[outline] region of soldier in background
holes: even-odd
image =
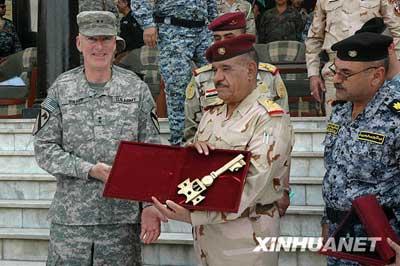
[[[184,104],[185,98],[185,90],[190,80],[194,61],[199,67],[208,63],[204,57],[204,52],[210,44],[212,39],[210,33],[207,29],[207,24],[217,16],[217,8],[215,0],[174,0],[156,1],[154,8],[148,0],[137,0],[132,2],[132,12],[136,19],[144,30],[144,40],[145,44],[151,47],[155,47],[158,41],[158,46],[160,53],[160,72],[165,83],[165,87],[169,125],[170,129],[170,143],[173,145],[181,145],[183,141],[183,136],[185,124]]]
[[[277,6],[268,10],[262,15],[258,29],[257,35],[259,43],[267,43],[277,41],[284,41],[288,40],[297,41],[301,41],[301,34],[304,28],[304,22],[299,12],[294,8],[288,4],[288,0],[275,0]]]
[[[244,0],[217,0],[218,15],[220,16],[227,13],[239,12],[243,12],[245,14],[246,22],[246,33],[256,35],[256,27],[254,14],[252,8],[252,6],[248,1]]]
[[[149,243],[157,239],[160,232],[160,221],[154,207],[147,207],[142,211],[141,228],[139,222],[141,210],[137,202],[105,198],[102,195],[104,185],[107,181],[120,140],[156,143],[160,142],[158,130],[155,123],[156,118],[152,111],[155,107],[148,87],[132,72],[111,64],[115,53],[117,29],[115,15],[106,11],[86,11],[78,14],[77,19],[79,34],[76,40],[77,48],[83,55],[84,65],[61,74],[49,89],[47,97],[42,104],[34,132],[34,150],[38,165],[57,178],[57,189],[48,214],[51,220],[48,265],[141,265],[141,248],[139,234],[145,243]]]
[[[369,194],[376,195],[391,225],[398,235],[400,231],[400,144],[400,91],[394,82],[385,82],[388,64],[388,48],[393,41],[392,37],[370,32],[358,33],[335,44],[331,47],[332,51],[337,51],[337,57],[334,62],[329,68],[333,76],[333,80],[336,90],[336,99],[327,128],[327,134],[324,141],[325,151],[324,157],[326,172],[323,181],[322,192],[325,205],[325,214],[322,220],[322,234],[324,238],[333,233],[344,219],[352,206],[351,202],[357,197]],[[355,223],[346,228],[353,237],[363,237],[367,236],[361,224]],[[328,257],[328,265],[359,265],[354,262]]]
[[[334,78],[328,67],[332,64],[336,54],[331,50],[331,46],[337,42],[353,35],[365,22],[374,17],[383,17],[384,20],[395,40],[398,57],[400,56],[400,42],[398,42],[400,35],[400,19],[394,13],[394,6],[386,0],[360,1],[349,1],[341,0],[337,1],[323,0],[318,0],[315,7],[313,20],[306,42],[306,60],[311,93],[316,100],[322,103],[324,97],[325,99],[325,107],[328,118],[332,108],[331,104],[335,97],[335,90],[332,79]],[[321,52],[326,53],[326,57],[329,57],[329,61],[325,64],[320,73],[320,67],[321,63],[320,56]]]
[[[223,149],[246,150],[250,151],[252,155],[251,163],[240,202],[238,213],[231,213],[212,211],[190,211],[171,201],[165,202],[170,209],[164,206],[154,198],[155,206],[166,216],[171,219],[187,222],[195,226],[193,234],[196,256],[199,265],[227,265],[231,266],[266,265],[278,265],[278,253],[270,252],[252,252],[258,245],[254,237],[279,237],[279,226],[280,221],[278,209],[274,202],[283,196],[284,190],[289,188],[285,177],[289,174],[290,162],[290,153],[292,148],[293,134],[289,116],[271,100],[263,97],[257,88],[258,61],[256,52],[253,46],[255,39],[255,35],[243,34],[233,38],[216,42],[208,49],[206,55],[214,70],[214,82],[220,98],[224,101],[223,105],[213,106],[204,114],[195,137],[193,146],[202,154],[206,156],[215,148]]]
[[[118,0],[117,5],[118,11],[124,15],[120,22],[120,36],[125,40],[126,44],[124,51],[130,51],[141,47],[144,45],[143,36],[143,31],[140,26],[135,19],[132,14],[131,5],[131,0]]]
[[[223,104],[223,101],[218,97],[213,80],[213,72],[212,65],[209,64],[198,69],[194,70],[194,74],[186,90],[185,112],[186,116],[185,125],[185,140],[191,141],[196,131],[204,111],[209,108],[214,106]],[[260,63],[258,67],[257,82],[257,88],[262,95],[276,102],[286,111],[288,111],[288,96],[285,86],[277,68],[270,64],[264,63]],[[209,25],[209,29],[213,32],[214,41],[218,41],[234,37],[245,33],[246,21],[244,13],[239,12],[225,14],[217,18]]]
[[[0,63],[5,60],[5,56],[6,57],[17,52],[22,50],[22,47],[16,31],[14,26],[12,22],[4,17],[6,13],[6,7],[5,0],[0,0]]]

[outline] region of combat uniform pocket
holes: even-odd
[[[251,137],[244,133],[235,131],[229,131],[229,133],[227,132],[221,136],[221,144],[223,144],[218,146],[223,146],[220,148],[224,148],[238,150],[246,150],[246,149]]]
[[[365,1],[360,1],[360,17],[361,21],[365,23],[367,21],[371,18],[374,17],[380,17],[380,1],[378,0],[363,0]]]
[[[94,134],[92,128],[92,114],[90,110],[89,98],[80,98],[76,99],[67,99],[60,102],[60,106],[62,114],[63,132],[63,140],[67,143],[84,143],[90,140],[94,139]]]
[[[326,8],[326,31],[328,32],[335,31],[334,27],[339,27],[341,26],[337,24],[340,23],[340,13],[339,15],[340,10],[339,10],[342,6],[342,1],[338,0],[339,1],[332,1],[327,3]]]

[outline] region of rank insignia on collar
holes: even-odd
[[[385,139],[385,135],[380,134],[371,132],[363,131],[361,131],[358,135],[358,140],[366,141],[371,142],[373,143],[382,145],[383,144]]]
[[[393,101],[389,104],[389,108],[394,112],[400,114],[400,100],[397,100],[397,99]]]
[[[337,135],[340,128],[340,126],[336,124],[329,122],[326,129],[327,133],[334,134],[332,135]]]

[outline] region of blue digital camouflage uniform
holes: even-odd
[[[4,18],[0,18],[0,58],[8,56],[21,50],[22,50],[22,47],[16,31],[12,21],[9,20]]]
[[[102,197],[104,184],[100,181],[88,175],[89,171],[98,161],[112,166],[120,140],[160,143],[158,132],[151,116],[154,103],[147,85],[132,72],[113,65],[111,79],[102,87],[95,88],[87,82],[83,67],[76,68],[60,75],[48,91],[48,95],[42,105],[49,113],[42,113],[42,119],[49,119],[36,134],[34,141],[35,157],[40,167],[56,177],[57,181],[57,189],[49,211],[51,221],[49,254],[48,263],[56,265],[57,260],[64,265],[86,265],[90,250],[94,248],[94,265],[137,265],[141,264],[139,232],[139,206],[137,202],[112,199]]]
[[[199,66],[208,64],[204,56],[206,50],[211,43],[212,37],[206,26],[194,28],[189,28],[164,24],[158,24],[158,47],[160,51],[160,71],[166,86],[167,106],[170,130],[171,134],[170,141],[171,145],[178,145],[182,144],[185,118],[184,110],[185,94],[185,90],[191,78],[193,65],[192,60]],[[211,22],[217,15],[217,9],[215,0],[176,0],[156,1],[154,9],[148,0],[140,0],[131,2],[133,14],[138,22],[144,29],[156,26],[152,15],[163,16],[172,16],[181,19],[196,21],[202,21]]]
[[[352,102],[339,103],[335,105],[327,129],[327,134],[324,142],[325,146],[325,161],[326,173],[323,180],[323,196],[326,206],[343,211],[351,209],[351,201],[360,195],[373,194],[377,196],[381,205],[393,209],[396,218],[389,221],[398,235],[400,231],[400,127],[400,82],[398,78],[387,82],[378,91],[362,113],[353,121],[351,117],[352,109]],[[356,263],[328,257],[328,265],[359,265]],[[329,223],[329,232],[331,235],[338,225],[330,222],[325,215],[322,223]],[[354,231],[357,236],[365,236],[361,226],[355,224]]]

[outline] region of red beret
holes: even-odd
[[[251,34],[242,34],[233,38],[215,42],[212,46],[207,49],[206,54],[207,59],[210,63],[218,61],[221,61],[232,58],[239,55],[244,54],[248,52],[253,49],[253,45],[256,40],[256,36]]]
[[[245,28],[246,26],[246,21],[245,14],[242,12],[234,12],[230,13],[227,13],[218,17],[211,22],[208,26],[208,29],[212,31],[222,31],[238,29]]]

